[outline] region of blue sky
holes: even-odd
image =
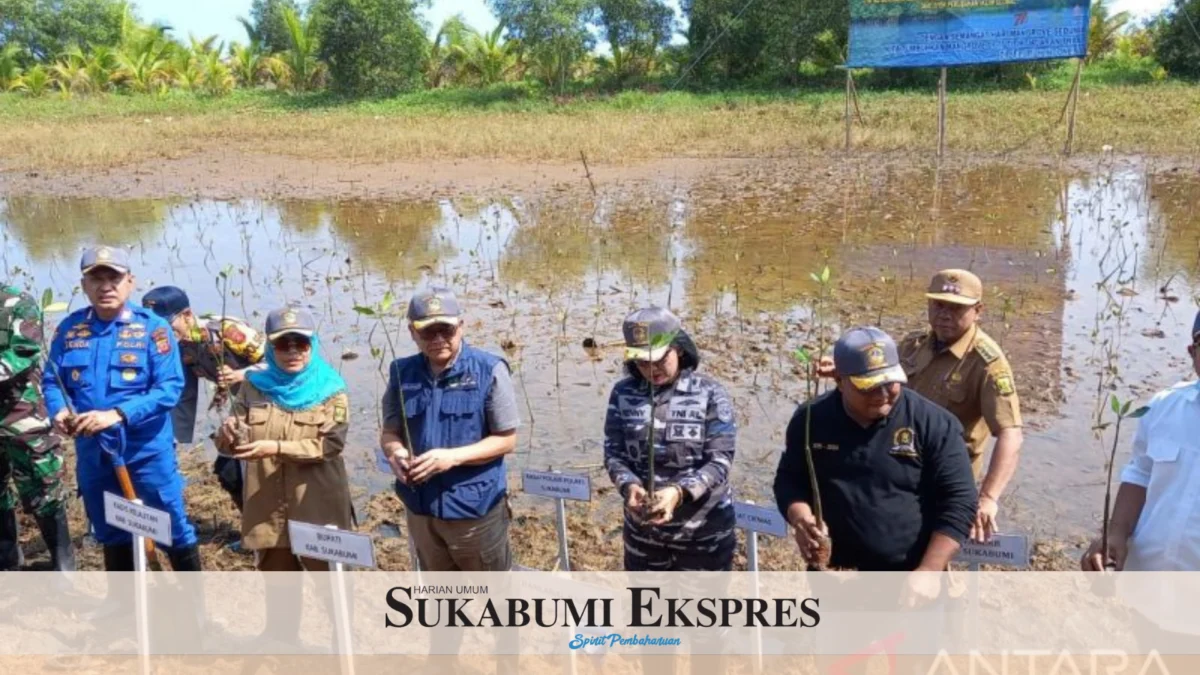
[[[249,14],[250,0],[135,0],[140,16],[147,21],[162,21],[174,27],[176,36],[185,39],[190,33],[200,37],[216,34],[225,42],[246,40],[244,31],[236,19]],[[478,29],[487,31],[495,27],[496,19],[486,7],[484,0],[433,0],[432,7],[424,12],[432,33],[447,18],[461,12],[469,24]],[[1139,17],[1153,14],[1167,6],[1173,0],[1110,0],[1115,11],[1129,11]]]

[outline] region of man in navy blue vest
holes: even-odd
[[[406,506],[408,525],[422,570],[432,571],[507,571],[512,567],[504,456],[514,451],[520,419],[508,365],[501,357],[470,347],[464,340],[460,305],[451,290],[432,288],[416,293],[409,304],[408,317],[411,336],[421,352],[392,362],[383,401],[384,427],[379,441],[397,477],[396,490]]]

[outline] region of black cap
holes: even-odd
[[[159,316],[170,321],[181,312],[190,308],[190,302],[188,297],[182,289],[172,286],[161,286],[148,291],[143,297],[142,304]]]
[[[847,377],[854,386],[861,391],[867,391],[887,383],[907,383],[907,377],[900,363],[897,346],[892,338],[885,331],[873,326],[850,329],[838,340],[834,347],[834,362],[838,375]]]

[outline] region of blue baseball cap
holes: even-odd
[[[143,297],[142,304],[159,316],[170,321],[181,312],[190,308],[190,302],[188,297],[182,289],[172,286],[161,286],[148,291]]]
[[[106,267],[114,270],[122,274],[127,274],[130,270],[128,254],[123,248],[106,246],[103,245],[86,249],[81,258],[80,269],[85,275],[94,269],[101,267]]]
[[[900,363],[896,343],[885,331],[873,326],[866,326],[848,330],[834,345],[834,362],[838,375],[847,377],[859,391],[867,391],[888,383],[907,383],[907,377]]]
[[[296,334],[310,339],[316,331],[316,322],[313,316],[308,310],[298,307],[284,307],[273,311],[268,314],[265,327],[268,339],[272,342],[285,335]]]
[[[431,325],[438,323],[457,326],[460,322],[461,308],[455,295],[451,290],[441,287],[433,287],[419,291],[412,296],[408,309],[407,318],[417,330],[421,330]]]

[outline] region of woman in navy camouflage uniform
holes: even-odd
[[[605,463],[612,480],[625,500],[624,537],[624,563],[626,571],[730,571],[736,544],[734,507],[728,479],[734,457],[736,429],[730,399],[722,386],[711,377],[696,372],[700,359],[695,345],[670,311],[652,306],[632,313],[624,322],[627,377],[616,384],[611,393],[605,426]],[[654,396],[654,485],[651,497],[647,424],[651,411],[651,383]]]

